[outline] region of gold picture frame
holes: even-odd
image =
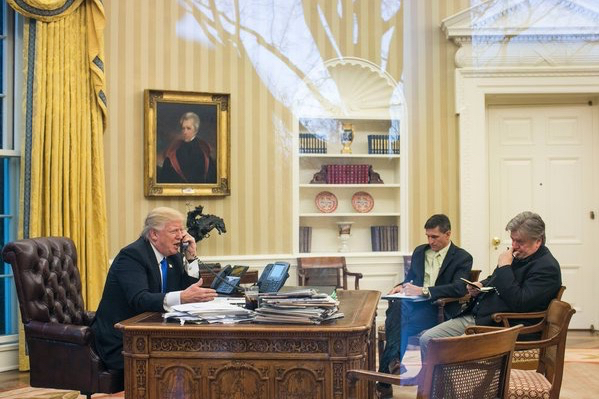
[[[230,94],[206,93],[145,89],[144,94],[144,125],[145,137],[144,154],[145,168],[144,194],[148,197],[161,196],[223,196],[230,195]]]

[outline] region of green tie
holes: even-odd
[[[424,282],[423,286],[429,287],[430,286],[434,286],[435,282],[433,279],[434,276],[437,276],[441,266],[441,253],[437,253],[433,255],[430,265],[430,269],[425,267],[425,271]]]
[[[438,253],[433,257],[433,265],[435,269],[435,270],[439,270],[441,266],[441,255],[442,254]]]

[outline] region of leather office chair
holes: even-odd
[[[21,240],[9,243],[3,249],[2,254],[4,261],[10,263],[13,271],[30,362],[30,385],[36,387],[78,390],[89,398],[94,393],[114,393],[124,390],[123,373],[106,369],[93,347],[93,334],[89,326],[95,313],[85,311],[81,290],[81,283],[79,271],[77,267],[77,253],[73,240],[63,237],[48,237]]]
[[[475,398],[507,398],[511,362],[515,341],[521,325],[507,329],[503,329],[487,333],[446,338],[431,339],[423,367],[418,378],[417,398],[450,399]],[[355,384],[358,380],[375,381],[397,385],[401,385],[401,378],[395,375],[365,370],[349,370],[346,375],[350,384],[350,398],[360,397]]]
[[[348,289],[348,277],[354,277],[354,288],[359,291],[359,280],[363,277],[362,273],[350,272],[347,270],[345,257],[307,257],[303,258],[297,258],[298,270],[297,269],[299,286],[311,285],[324,286],[334,286],[346,290]]]
[[[568,303],[555,299],[550,304],[544,318],[540,323],[522,328],[519,334],[542,332],[541,339],[534,341],[515,341],[515,351],[522,350],[539,349],[539,360],[536,370],[525,370],[512,368],[509,383],[509,399],[541,398],[554,399],[559,399],[563,374],[566,341],[569,323],[575,311]],[[467,328],[467,333],[476,332],[484,332],[501,329],[501,327],[472,326]]]

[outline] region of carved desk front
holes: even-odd
[[[273,325],[253,324],[231,325],[181,325],[162,322],[160,313],[145,313],[117,324],[124,334],[125,394],[127,398],[148,399],[188,398],[241,399],[274,398],[279,399],[339,399],[349,397],[348,386],[345,376],[346,370],[358,368],[374,370],[375,348],[375,315],[380,293],[376,291],[338,291],[340,309],[346,317],[320,325]],[[371,397],[373,386],[360,382],[357,388],[358,397]]]

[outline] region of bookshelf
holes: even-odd
[[[347,117],[339,118],[315,117],[307,117],[296,120],[297,130],[294,135],[294,250],[300,256],[322,256],[339,255],[338,222],[351,222],[351,235],[348,241],[348,251],[340,254],[347,256],[375,256],[398,255],[407,251],[407,240],[407,143],[404,123],[400,119]],[[324,165],[371,165],[373,171],[379,174],[383,183],[351,183],[351,177],[348,183],[336,184],[328,184],[324,182],[311,183],[316,173],[320,171]],[[397,243],[393,251],[373,251],[372,226],[397,226]],[[399,137],[400,153],[393,153],[392,146],[387,154],[369,153],[368,135]],[[362,213],[355,210],[352,204],[352,198],[356,192],[367,192],[372,198],[375,204],[370,211]],[[332,193],[337,198],[337,205],[334,211],[327,213],[320,211],[314,199],[323,191]],[[344,147],[341,141],[341,132],[343,124],[350,124],[353,128],[353,141],[350,146],[352,153],[340,153]],[[310,245],[306,246],[305,242],[301,243],[300,227],[311,227],[311,238]],[[314,143],[318,150],[305,149],[306,143]],[[322,141],[326,146],[326,153],[322,152]]]

